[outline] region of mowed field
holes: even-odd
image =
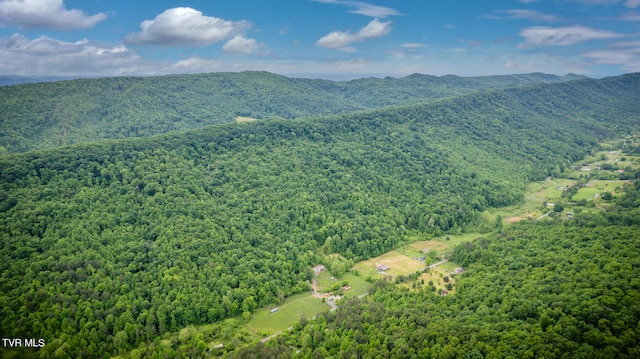
[[[372,283],[368,282],[362,274],[356,275],[353,271],[345,273],[342,277],[338,278],[333,277],[328,270],[319,274],[316,278],[319,291],[323,293],[336,284],[343,281],[347,281],[350,288],[348,291],[344,291],[343,295],[347,298],[357,297],[358,296],[367,293],[372,286]]]
[[[277,312],[271,313],[271,308],[258,309],[252,316],[247,325],[248,328],[263,336],[271,335],[287,329],[302,318],[311,318],[319,313],[327,311],[330,309],[327,304],[307,293],[291,296],[279,307]]]
[[[391,276],[406,275],[425,269],[425,264],[415,259],[400,253],[394,250],[377,257],[362,261],[354,265],[353,269],[356,270],[365,275],[374,275],[383,276],[377,269],[377,266],[384,265],[390,268],[384,273]]]

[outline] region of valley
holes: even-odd
[[[400,79],[365,79],[347,83],[295,80],[263,72],[156,78],[120,78],[26,85],[6,89],[4,120],[6,142],[0,157],[0,306],[2,337],[43,337],[47,344],[38,350],[0,348],[2,357],[263,357],[268,352],[284,356],[403,356],[411,351],[425,357],[446,351],[459,356],[474,348],[484,357],[519,356],[527,351],[551,358],[556,350],[576,355],[590,351],[633,357],[636,313],[632,305],[638,289],[637,216],[640,80],[638,73],[609,78],[542,81],[540,75],[467,79],[412,76]],[[118,115],[140,124],[158,120],[149,130],[136,133],[111,126]],[[96,111],[106,114],[100,123],[88,121],[85,129],[73,123]],[[189,94],[209,88],[240,102]],[[22,117],[15,115],[38,95],[45,99]],[[53,135],[63,117],[69,143]],[[116,92],[115,98],[95,97],[90,90]],[[138,96],[140,106],[128,107],[128,94]],[[262,101],[256,87],[274,96]],[[426,85],[439,95],[421,95]],[[171,88],[180,99],[162,97]],[[58,109],[54,117],[46,115],[48,105]],[[67,92],[62,98],[51,95],[62,87]],[[372,83],[383,98],[370,96]],[[596,291],[581,286],[585,277]],[[313,268],[321,263],[326,269],[316,274]],[[590,307],[577,305],[578,296]],[[52,121],[35,125],[35,119]]]

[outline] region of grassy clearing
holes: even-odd
[[[257,119],[248,117],[241,116],[237,116],[236,118],[236,122],[239,123],[243,123],[248,122],[257,121]]]
[[[632,182],[628,180],[591,180],[587,185],[587,187],[593,188],[597,189],[601,191],[608,191],[614,193],[622,188],[626,183]]]
[[[324,272],[317,276],[317,280],[319,291],[324,292],[329,288],[330,288],[338,282],[347,281],[348,285],[351,289],[343,293],[345,297],[349,298],[358,296],[367,293],[372,286],[372,284],[366,280],[362,273],[358,275],[352,272],[348,272],[341,277],[332,279],[329,273]]]
[[[358,263],[357,268],[354,266],[355,269],[360,271],[360,267],[376,269],[380,265],[385,265],[389,267],[386,273],[393,276],[402,275],[407,275],[415,272],[424,269],[425,265],[415,259],[402,254],[394,250],[377,257],[366,260]]]
[[[578,192],[571,198],[575,201],[578,201],[582,199],[589,200],[594,200],[602,191],[596,188],[583,187],[578,190]]]
[[[329,307],[319,299],[314,297],[309,294],[303,293],[288,298],[283,305],[279,306],[279,310],[273,314],[269,311],[273,308],[264,309],[260,309],[255,312],[247,324],[248,328],[264,336],[271,335],[287,329],[295,322],[299,320],[303,317],[310,318],[322,312],[329,310]]]
[[[498,216],[502,217],[503,225],[530,218],[534,220],[544,213],[542,206],[543,202],[554,203],[560,199],[564,189],[571,185],[576,185],[576,180],[560,178],[554,178],[546,181],[533,182],[528,185],[524,195],[525,199],[524,203],[511,206],[486,210],[482,217],[489,222],[495,222]]]
[[[337,279],[333,277],[331,273],[327,271],[323,271],[325,272],[322,272],[316,276],[316,281],[320,291],[321,291],[326,288],[328,288],[334,285],[338,282],[342,280],[341,279]]]
[[[372,286],[372,283],[367,282],[362,276],[358,276],[353,273],[346,273],[340,280],[345,280],[349,282],[350,290],[344,292],[344,297],[349,298],[356,297],[363,294],[367,293]]]

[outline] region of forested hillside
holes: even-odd
[[[456,282],[457,288],[455,296],[438,296],[427,288],[414,291],[385,282],[379,282],[366,298],[343,302],[338,310],[295,325],[293,331],[269,342],[238,351],[230,357],[253,358],[286,356],[297,358],[357,357],[494,358],[636,358],[640,356],[640,335],[638,325],[640,318],[640,270],[638,198],[640,182],[635,182],[621,200],[628,205],[628,197],[634,198],[635,207],[618,207],[611,213],[592,214],[569,222],[520,222],[497,233],[456,248],[451,259],[465,266],[466,270]]]
[[[131,77],[76,80],[0,87],[0,154],[19,152],[111,138],[138,137],[203,127],[208,125],[234,121],[238,115],[260,119],[271,118],[292,118],[338,114],[463,94],[477,91],[535,83],[553,83],[581,78],[575,75],[560,76],[537,74],[465,78],[453,76],[438,77],[415,74],[404,78],[373,78],[341,82],[291,78],[264,72],[243,72],[137,78]]]
[[[90,357],[116,355],[158,339],[161,334],[254,311],[257,307],[276,304],[290,294],[306,291],[319,254],[337,252],[355,260],[382,254],[407,238],[407,234],[437,235],[447,231],[456,232],[476,224],[484,209],[521,202],[523,185],[583,157],[599,140],[617,133],[637,130],[639,121],[640,75],[634,74],[613,78],[542,85],[472,94],[433,102],[316,119],[276,120],[211,126],[203,129],[145,138],[109,140],[0,157],[0,326],[2,338],[45,338],[47,345],[38,351],[3,351],[8,356],[40,355],[44,357]]]

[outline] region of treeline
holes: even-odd
[[[433,235],[462,231],[478,222],[485,209],[521,202],[523,186],[530,180],[543,178],[552,169],[584,156],[602,135],[631,129],[637,124],[637,92],[623,86],[637,75],[576,85],[502,91],[424,104],[314,120],[276,120],[213,126],[201,130],[148,138],[105,141],[0,157],[0,335],[4,338],[45,338],[47,345],[37,352],[3,352],[20,357],[31,354],[46,357],[88,357],[118,355],[191,324],[202,324],[254,311],[258,307],[277,304],[289,295],[308,290],[313,266],[319,262],[318,254],[339,252],[352,261],[375,256],[394,248],[410,234]],[[602,120],[598,116],[615,111],[620,117]],[[534,101],[552,103],[548,114]],[[617,108],[604,107],[602,98]],[[584,111],[575,115],[575,105]]]
[[[639,186],[637,181],[634,186],[630,186],[613,214],[598,213],[567,222],[519,222],[497,233],[457,247],[450,259],[465,266],[465,271],[456,282],[456,295],[443,297],[432,293],[427,289],[411,290],[380,281],[366,298],[343,301],[337,311],[321,315],[313,320],[304,320],[294,326],[292,331],[265,344],[257,344],[229,354],[233,358],[289,357],[293,358],[344,357],[505,358],[567,357],[576,358],[637,358],[640,354],[639,311],[640,293],[640,254],[637,250],[640,216],[633,223],[621,224],[619,215],[631,209],[619,206],[637,198]],[[592,217],[599,217],[599,222],[595,223]]]
[[[112,138],[140,137],[203,127],[209,125],[234,121],[237,116],[260,118],[292,118],[340,114],[392,105],[397,105],[491,89],[533,83],[558,82],[581,78],[577,76],[560,77],[552,75],[537,74],[467,78],[452,76],[439,77],[422,75],[414,75],[399,79],[391,78],[380,79],[374,78],[342,82],[291,78],[264,72],[244,72],[240,73],[219,73],[154,77],[130,77],[74,80],[0,87],[0,155]]]

